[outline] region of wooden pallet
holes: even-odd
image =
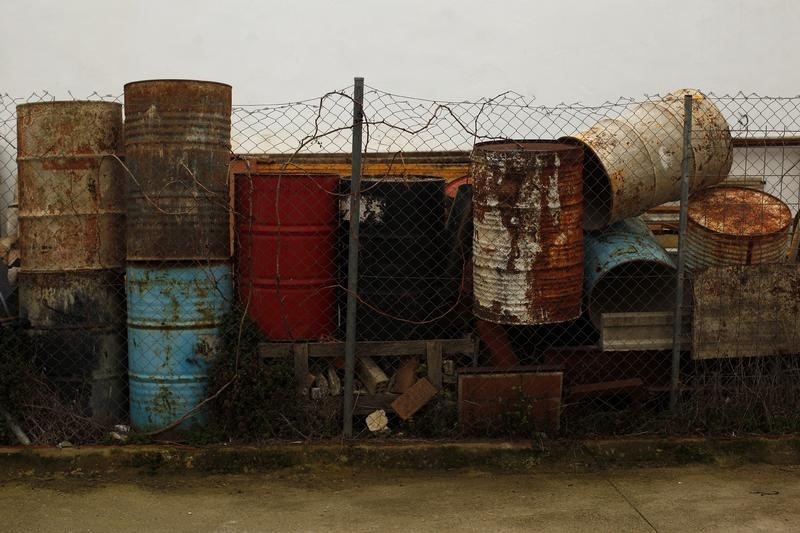
[[[472,358],[473,364],[477,364],[477,342],[475,338],[467,337],[456,339],[416,340],[396,341],[360,341],[356,343],[356,357],[365,357],[374,358],[425,355],[428,372],[428,379],[437,389],[441,389],[443,381],[442,362],[445,356],[457,354],[468,355]],[[345,342],[322,342],[280,343],[259,343],[258,350],[259,357],[264,359],[285,358],[292,358],[294,362],[294,373],[296,381],[301,388],[309,375],[309,358],[345,358]],[[356,413],[370,412],[376,409],[388,409],[389,404],[399,395],[388,393],[370,395],[360,394],[355,409]]]

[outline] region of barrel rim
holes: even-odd
[[[207,80],[172,78],[165,78],[163,79],[153,79],[139,80],[127,83],[122,87],[126,92],[129,87],[141,84],[156,83],[173,83],[177,82],[182,83],[192,83],[214,85],[232,89],[232,85],[222,82]]]
[[[656,259],[635,259],[630,261],[626,261],[613,266],[603,272],[596,278],[591,286],[584,289],[584,293],[585,303],[584,307],[591,323],[601,330],[602,318],[602,312],[597,309],[599,294],[605,292],[597,288],[610,277],[613,271],[635,270],[639,271],[645,268],[649,268],[654,270],[663,270],[663,276],[656,276],[660,279],[665,280],[667,284],[676,283],[674,275],[677,271],[677,266],[667,261]],[[650,279],[651,284],[653,284],[653,276],[644,279]],[[677,283],[674,289],[677,290]]]
[[[112,106],[122,108],[124,104],[114,101],[91,100],[85,99],[81,99],[77,100],[56,100],[37,102],[28,102],[15,105],[17,110],[34,107],[50,107],[72,105],[79,107],[90,105],[105,106]]]
[[[484,141],[474,144],[473,151],[515,152],[565,152],[579,149],[580,147],[570,143],[564,142],[560,139],[504,139],[498,140]],[[535,149],[527,148],[528,146],[541,147],[541,149]],[[509,149],[502,149],[503,146],[509,146]],[[490,149],[494,147],[498,149]]]
[[[721,236],[741,238],[762,237],[776,235],[783,233],[791,226],[793,219],[789,206],[780,198],[767,192],[742,186],[724,185],[718,185],[699,190],[692,196],[696,197],[701,196],[706,196],[718,190],[739,190],[748,192],[756,196],[766,196],[776,201],[778,206],[788,213],[788,218],[786,224],[772,231],[741,234],[715,230],[699,222],[692,216],[691,201],[687,211],[687,222],[692,223],[706,232]]]

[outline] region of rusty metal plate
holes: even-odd
[[[466,432],[502,432],[509,424],[530,423],[538,431],[543,431],[553,434],[557,432],[559,427],[563,373],[558,371],[540,370],[534,367],[530,369],[521,368],[512,370],[483,368],[478,371],[458,371],[458,403],[459,423],[462,430]],[[519,429],[515,427],[508,427],[509,430]]]

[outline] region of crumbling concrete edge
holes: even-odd
[[[631,439],[537,442],[450,442],[272,443],[255,446],[237,445],[219,445],[196,447],[168,445],[90,446],[59,449],[47,447],[0,447],[0,475],[40,474],[44,472],[81,470],[106,471],[133,469],[150,474],[192,471],[199,473],[246,473],[318,465],[333,465],[356,468],[375,468],[433,470],[475,469],[500,472],[565,471],[592,471],[605,468],[621,468],[647,466],[673,466],[689,464],[713,464],[724,466],[759,463],[764,464],[800,465],[800,437],[749,438],[731,439],[694,438],[690,439]]]

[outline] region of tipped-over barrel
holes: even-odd
[[[584,230],[597,230],[629,217],[636,216],[655,206],[680,199],[683,152],[684,94],[692,95],[692,125],[690,164],[690,193],[719,183],[727,177],[732,163],[732,141],[727,121],[713,102],[697,89],[683,89],[670,93],[660,100],[641,103],[614,119],[603,119],[587,130],[568,138],[577,141],[585,147],[584,172]]]
[[[600,329],[602,314],[606,312],[632,312],[665,311],[671,309],[675,302],[676,266],[665,250],[659,245],[646,225],[637,217],[618,222],[599,232],[586,234],[584,239],[585,249],[585,291],[589,316],[593,324]]]

